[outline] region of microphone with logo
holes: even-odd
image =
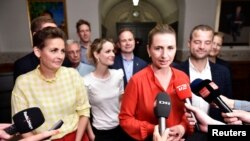
[[[222,111],[227,113],[229,112],[233,112],[225,102],[219,97],[221,93],[219,87],[212,81],[208,79],[204,80],[200,79],[195,79],[191,84],[191,90],[196,94],[200,95],[203,99],[209,103],[214,102]]]
[[[17,133],[21,133],[21,134],[29,132],[36,129],[37,128],[44,123],[45,120],[43,115],[40,109],[41,108],[36,107],[32,107],[21,111],[17,113],[13,116],[13,122],[15,123],[3,130],[10,135],[16,134]]]
[[[175,89],[176,87],[176,92],[178,96],[180,99],[186,101],[184,102],[190,105],[192,105],[191,103],[192,93],[188,82],[187,82],[183,79],[178,79],[180,80],[176,80],[174,83]],[[189,113],[190,113],[192,117],[195,121],[196,122],[195,127],[197,131],[200,131],[200,129],[196,119],[193,113],[194,112],[189,111]]]
[[[171,107],[171,103],[170,98],[168,94],[164,92],[160,92],[160,94],[159,92],[156,98],[156,105],[154,109],[155,115],[158,119],[159,123],[159,129],[160,135],[164,135],[163,134],[166,128],[166,118],[168,118],[170,111]]]

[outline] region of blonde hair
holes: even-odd
[[[107,42],[111,42],[115,48],[115,45],[112,39],[104,39],[98,38],[94,40],[90,47],[90,48],[87,49],[87,55],[88,59],[96,65],[98,61],[96,57],[95,59],[94,52],[100,53],[101,49],[102,51],[103,45],[103,44]]]

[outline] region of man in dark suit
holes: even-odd
[[[113,66],[110,67],[114,69],[118,69],[122,68],[124,72],[124,88],[125,88],[131,76],[142,69],[147,66],[147,63],[143,60],[138,57],[134,56],[133,50],[135,49],[135,40],[133,32],[128,28],[124,28],[119,31],[118,39],[118,43],[117,44],[120,51],[116,54]]]
[[[23,57],[19,59],[14,62],[14,82],[18,76],[26,73],[30,71],[35,69],[38,65],[40,63],[38,58],[35,55],[33,51],[32,52]],[[46,16],[41,16],[34,19],[31,24],[31,31],[33,36],[37,31],[38,31],[44,28],[49,26],[51,27],[55,27],[57,26],[53,20],[54,19],[49,18]],[[63,64],[63,66],[71,67],[69,66],[71,66],[68,60],[65,60]]]
[[[218,85],[222,95],[232,98],[232,90],[230,74],[229,69],[224,66],[217,64],[215,64],[209,61],[209,54],[212,48],[212,45],[214,33],[212,28],[210,26],[206,25],[199,25],[195,27],[194,27],[192,31],[191,30],[190,38],[188,44],[188,46],[190,50],[190,56],[188,60],[184,62],[179,64],[178,68],[183,71],[188,75],[189,75],[190,81],[191,82],[196,79],[198,78],[203,79],[207,79],[211,80],[217,84]],[[192,99],[192,103],[193,105],[198,107],[209,114],[211,117],[221,121],[223,121],[223,118],[221,116],[221,111],[217,108],[212,107],[201,98],[193,94]]]

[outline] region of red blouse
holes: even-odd
[[[125,92],[123,96],[121,108],[119,116],[120,122],[121,127],[132,137],[138,140],[143,140],[149,136],[153,134],[154,126],[158,124],[158,120],[154,113],[154,104],[156,96],[160,92],[165,92],[170,95],[171,103],[171,110],[168,118],[166,121],[166,127],[169,127],[180,124],[185,128],[186,132],[193,132],[188,130],[192,130],[189,128],[187,120],[184,114],[184,102],[180,100],[176,93],[174,86],[174,82],[177,78],[180,79],[180,78],[185,79],[189,82],[189,78],[185,73],[174,68],[172,68],[172,75],[167,91],[163,89],[158,80],[154,75],[154,73],[150,65],[134,75],[130,80],[126,87]]]

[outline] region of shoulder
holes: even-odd
[[[95,67],[91,65],[80,62],[79,66],[80,64],[84,69],[88,68],[86,69],[94,69]]]
[[[134,56],[134,60],[141,63],[141,64],[145,65],[149,64],[147,62],[140,58],[136,56]]]
[[[123,70],[121,69],[109,69],[111,74],[112,75],[117,78],[123,78],[124,74]]]
[[[146,76],[151,73],[152,73],[152,70],[150,66],[148,66],[144,68],[136,73],[131,77],[134,79],[139,79],[137,78],[141,79],[146,77],[144,76]]]
[[[61,68],[60,66],[60,71],[59,69],[60,73],[61,73],[65,75],[68,74],[72,76],[80,76],[76,69],[62,66]]]
[[[180,70],[173,67],[171,67],[173,72],[175,76],[180,77],[187,77],[188,78],[187,74],[184,72]]]
[[[17,65],[23,65],[24,63],[31,62],[37,60],[38,60],[38,59],[33,52],[30,53],[22,57],[17,60],[16,60],[14,64]]]

